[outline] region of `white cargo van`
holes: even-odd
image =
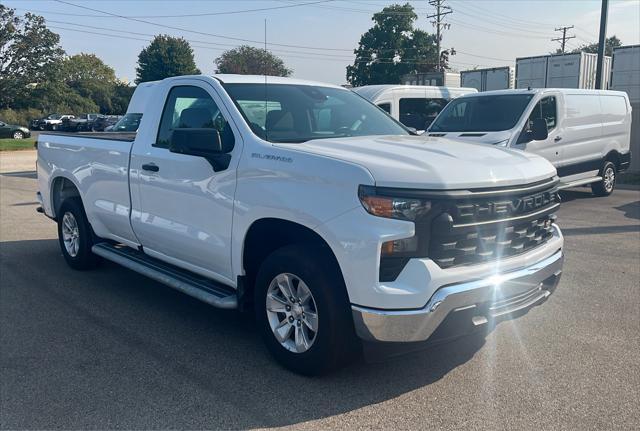
[[[628,168],[630,163],[631,106],[627,94],[620,91],[564,89],[534,89],[530,90],[500,90],[463,96],[450,103],[429,127],[428,136],[445,137],[464,141],[489,144],[523,150],[541,155],[553,163],[561,179],[563,187],[590,184],[595,195],[608,195],[614,190],[617,173]]]
[[[478,92],[473,88],[459,88],[432,86],[408,85],[372,85],[354,88],[353,91],[375,104],[406,126],[414,129],[419,132],[423,132],[428,127],[438,114],[451,99],[466,94]]]

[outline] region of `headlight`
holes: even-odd
[[[428,212],[431,208],[431,201],[429,200],[410,197],[395,196],[385,194],[375,187],[361,185],[359,188],[359,199],[366,211],[375,216],[405,220],[410,221],[415,221]]]
[[[426,216],[432,207],[431,200],[410,196],[403,196],[403,191],[361,185],[358,192],[360,201],[367,212],[375,216],[410,221],[416,223],[416,235],[406,238],[388,241],[381,244],[380,255],[379,280],[382,282],[395,280],[410,259],[424,256],[428,238],[424,237]]]

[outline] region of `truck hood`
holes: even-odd
[[[312,140],[295,146],[297,150],[334,158],[354,163],[368,169],[378,186],[450,190],[520,185],[547,179],[556,175],[556,170],[547,160],[529,153],[481,144],[464,143],[448,139],[419,136],[367,136],[345,138]]]
[[[480,131],[476,132],[427,132],[425,136],[445,138],[463,142],[469,142],[487,144],[496,144],[511,138],[511,132],[507,130],[508,131],[500,131],[484,132]]]

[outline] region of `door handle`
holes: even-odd
[[[554,138],[554,142],[558,142],[563,139],[562,138],[561,136],[557,136]]]
[[[159,171],[159,166],[153,163],[147,163],[149,164],[144,164],[142,165],[142,169],[146,171],[157,172]]]

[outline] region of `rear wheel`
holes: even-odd
[[[355,336],[348,298],[342,277],[335,263],[325,250],[313,246],[291,245],[274,251],[263,263],[258,273],[254,295],[256,318],[267,348],[280,364],[295,372],[306,375],[316,375],[326,373],[347,363],[353,358],[360,348],[359,340]]]
[[[84,270],[93,268],[99,263],[99,257],[92,253],[91,249],[94,243],[93,238],[93,233],[83,208],[80,198],[68,198],[62,204],[59,212],[58,221],[58,233],[61,250],[68,265],[77,270]]]
[[[615,164],[610,161],[606,161],[601,170],[600,173],[602,180],[598,182],[591,185],[592,191],[596,196],[607,196],[611,194],[614,190],[616,182],[617,176],[617,170]]]
[[[19,131],[15,131],[12,136],[13,136],[13,139],[19,140],[24,138],[24,136],[23,132]]]

